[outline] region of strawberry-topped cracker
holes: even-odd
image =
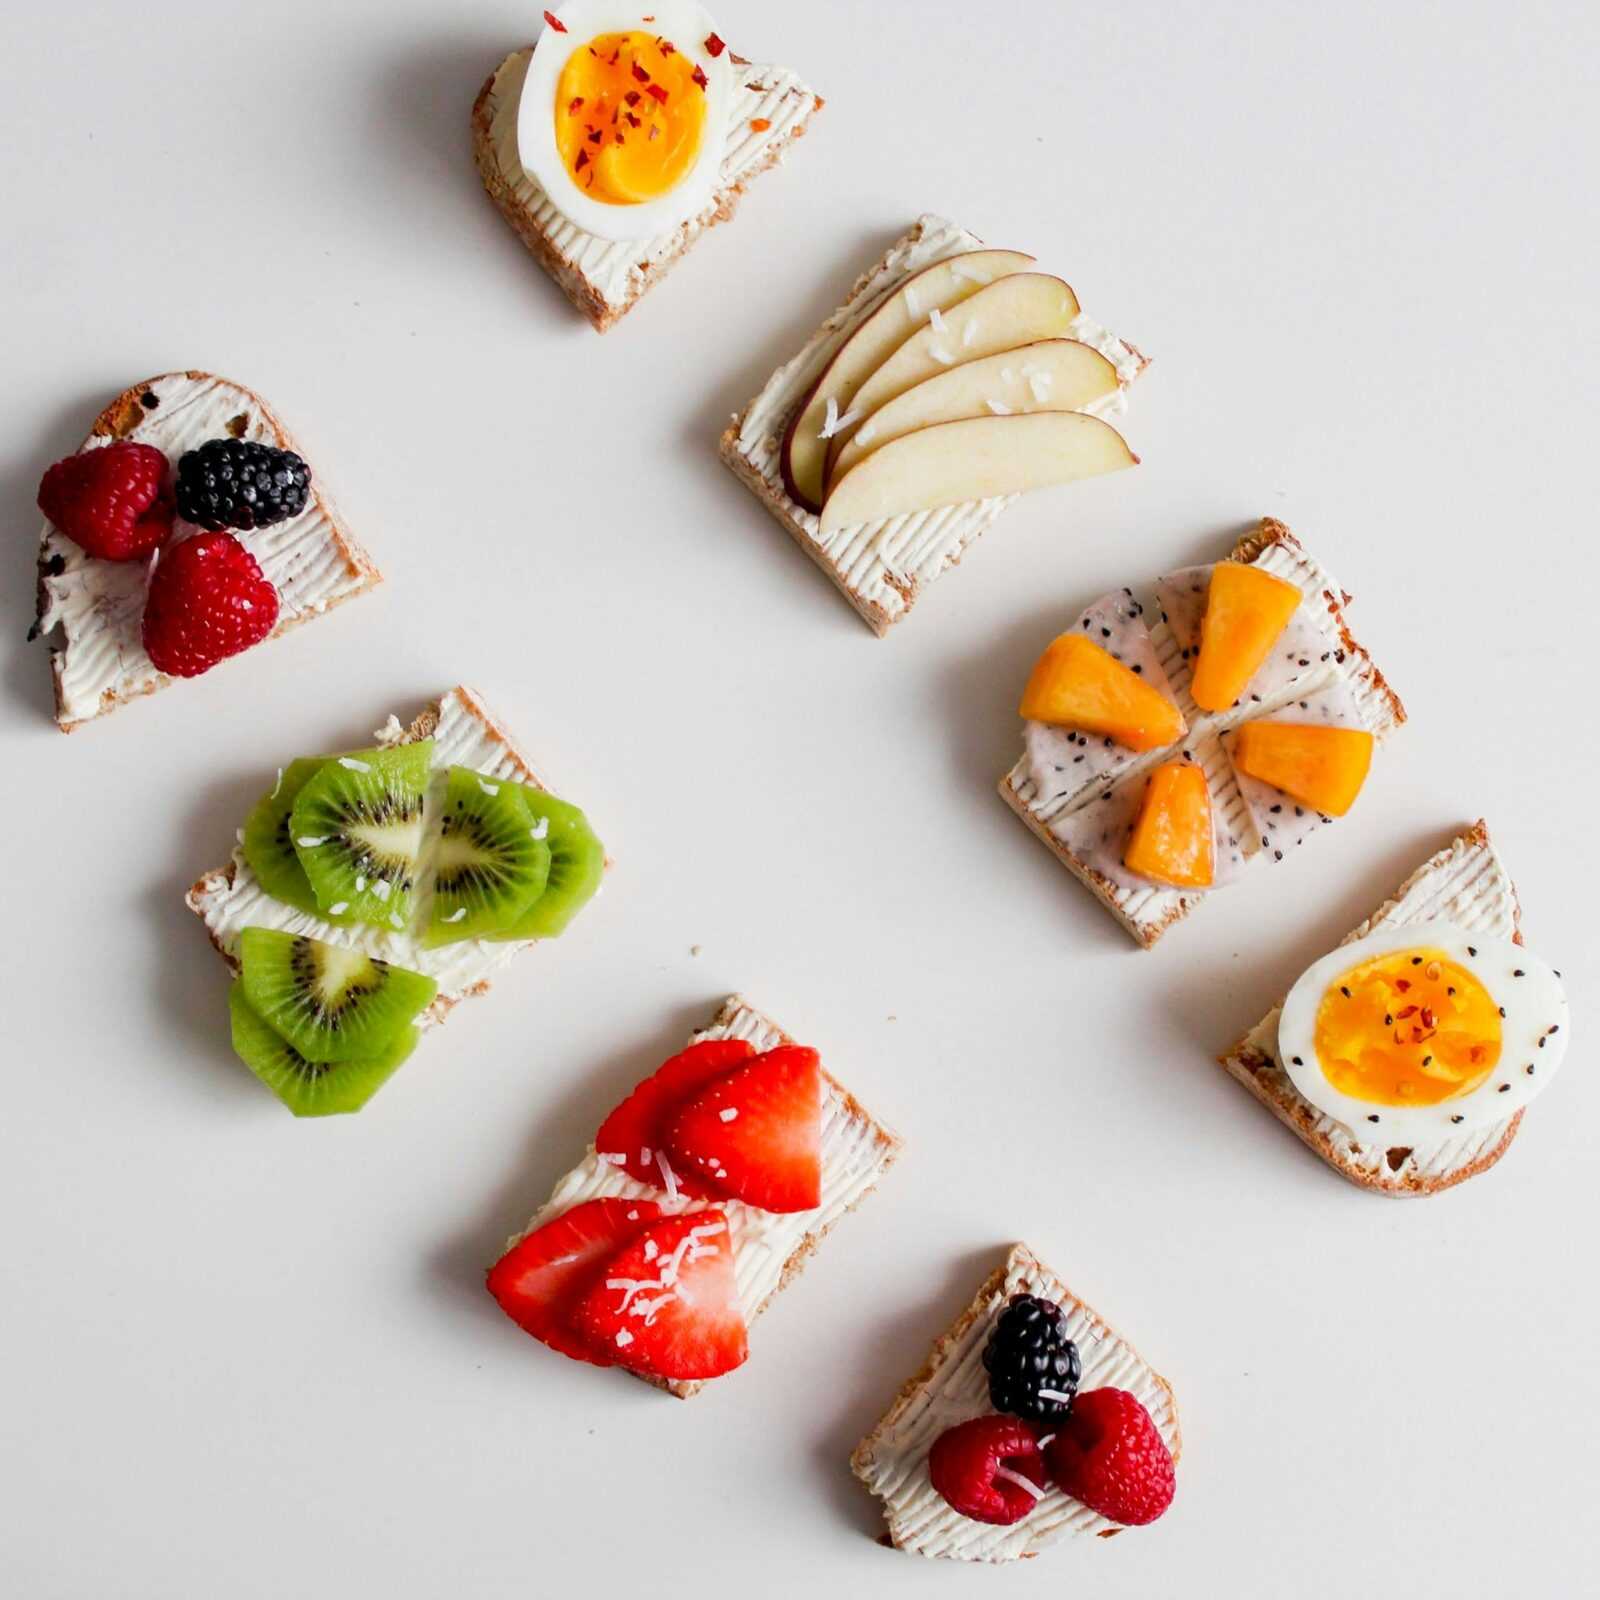
[[[553,1349],[596,1365],[620,1367],[682,1397],[746,1361],[749,1323],[812,1255],[820,1238],[872,1188],[898,1152],[898,1141],[823,1069],[817,1050],[796,1044],[776,1026],[735,998],[724,1006],[705,1033],[635,1086],[603,1120],[586,1159],[559,1181],[551,1199],[490,1272],[488,1287],[513,1321]]]

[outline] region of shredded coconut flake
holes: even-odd
[[[463,906],[442,919],[445,923],[450,924],[458,923],[466,917],[467,913],[467,908]]]
[[[668,1198],[669,1203],[675,1204],[679,1197],[679,1192],[674,1171],[663,1152],[657,1151],[655,1155],[656,1163],[662,1174]]]
[[[348,910],[348,902],[342,900],[329,908],[329,914],[335,916],[340,915]]]
[[[930,327],[935,331],[941,333],[946,332],[946,323],[940,308],[936,306],[930,311],[929,318]]]
[[[548,836],[549,828],[549,817],[541,817],[530,830],[531,837],[536,840],[543,840]]]
[[[1038,1398],[1054,1401],[1070,1405],[1075,1397],[1071,1394],[1046,1388],[1041,1388],[1035,1391]]]
[[[719,1111],[719,1120],[725,1123],[732,1123],[738,1116],[738,1109],[734,1107],[729,1107]]]
[[[620,1348],[625,1348],[633,1342],[634,1335],[626,1329],[622,1329],[617,1332],[615,1336],[615,1344]]]
[[[860,420],[860,411],[853,409],[840,416],[836,401],[830,397],[826,417],[818,434],[821,439],[830,439]]]
[[[371,771],[371,764],[349,756],[339,756],[338,761],[339,765],[349,770],[364,772]]]
[[[277,770],[277,779],[270,798],[276,798],[281,790],[284,769],[280,766]]]
[[[314,837],[308,836],[297,838],[296,843],[301,848],[313,849],[320,847],[328,842],[325,836]]]
[[[961,342],[963,347],[970,346],[978,336],[979,326],[977,319],[973,318],[968,320],[963,330]]]
[[[1013,1483],[1025,1490],[1037,1501],[1043,1497],[1045,1491],[1025,1476],[999,1464],[994,1470],[994,1478]]]
[[[1052,377],[1049,373],[1035,372],[1029,376],[1029,386],[1035,402],[1042,405],[1048,398],[1052,384]]]
[[[1012,414],[1012,408],[996,400],[988,399],[985,403],[990,412],[998,416],[1008,415]]]
[[[920,315],[920,308],[916,294],[914,284],[909,283],[904,288],[903,293],[907,309],[913,320]]]
[[[1052,1442],[1056,1435],[1053,1433],[1037,1440],[1038,1447],[1041,1451],[1045,1448]]]
[[[964,280],[986,286],[992,279],[980,269],[975,268],[958,258],[952,264],[952,271],[953,275]]]
[[[388,880],[379,878],[372,883],[372,892],[380,902],[387,902],[392,891],[392,886]]]
[[[492,783],[479,776],[476,780],[482,792],[491,797],[497,796],[500,791],[500,784]]]
[[[955,363],[955,355],[940,346],[930,345],[927,350],[931,358],[943,365],[948,366]]]

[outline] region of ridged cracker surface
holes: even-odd
[[[417,1021],[424,1028],[439,1023],[460,1000],[484,993],[499,970],[538,941],[465,940],[433,949],[425,948],[414,934],[388,931],[368,924],[335,925],[269,896],[255,877],[240,846],[227,864],[203,875],[188,892],[185,902],[203,921],[213,946],[235,967],[238,938],[245,927],[266,927],[362,950],[367,954],[432,976],[440,986],[436,998]],[[393,745],[428,738],[434,739],[433,771],[437,776],[448,766],[467,766],[489,778],[546,787],[522,751],[473,690],[459,685],[426,709],[406,728],[394,717],[374,736],[378,743]],[[263,775],[263,791],[271,787],[271,769]]]
[[[991,1412],[981,1353],[998,1315],[1015,1293],[1036,1294],[1057,1302],[1067,1314],[1069,1335],[1077,1345],[1082,1365],[1080,1391],[1111,1386],[1132,1392],[1147,1409],[1175,1461],[1181,1452],[1181,1436],[1173,1387],[1024,1245],[1017,1244],[933,1349],[923,1369],[905,1385],[892,1407],[851,1456],[852,1470],[883,1503],[890,1542],[898,1549],[930,1557],[996,1563],[1032,1557],[1049,1546],[1076,1535],[1110,1537],[1125,1530],[1050,1485],[1027,1517],[1005,1528],[975,1521],[956,1512],[932,1486],[927,1457],[935,1440],[951,1426]]]
[[[1290,854],[1257,828],[1226,749],[1227,736],[1248,719],[1292,711],[1303,700],[1333,691],[1351,708],[1354,720],[1381,742],[1406,720],[1404,707],[1364,648],[1352,637],[1343,614],[1350,597],[1280,522],[1264,518],[1256,532],[1238,542],[1227,559],[1253,564],[1300,587],[1308,598],[1295,622],[1319,641],[1304,663],[1305,676],[1292,679],[1272,697],[1249,697],[1231,710],[1215,715],[1201,712],[1189,695],[1190,664],[1173,626],[1150,604],[1150,639],[1190,729],[1181,744],[1120,763],[1113,788],[1122,795],[1147,772],[1189,746],[1206,773],[1221,837],[1237,840],[1242,856],[1238,871],[1276,868]],[[998,785],[1003,798],[1060,861],[1090,889],[1138,944],[1150,949],[1168,929],[1226,886],[1198,894],[1111,876],[1080,844],[1077,832],[1087,808],[1102,801],[1109,785],[1093,774],[1076,784],[1068,776],[1046,788],[1026,753]],[[1301,808],[1309,822],[1322,827],[1330,821]]]
[[[1281,1006],[1275,1008],[1221,1060],[1223,1067],[1340,1174],[1361,1187],[1392,1196],[1421,1196],[1439,1192],[1487,1170],[1505,1153],[1521,1124],[1522,1112],[1487,1127],[1429,1148],[1364,1144],[1302,1097],[1279,1063],[1277,1046]],[[1512,881],[1480,820],[1421,866],[1385,904],[1341,941],[1343,945],[1379,930],[1442,919],[1487,939],[1521,941],[1519,904]]]
[[[901,1139],[869,1114],[846,1088],[824,1071],[821,1205],[809,1211],[779,1215],[733,1201],[719,1202],[729,1218],[739,1303],[748,1326],[797,1275],[825,1235],[870,1192],[901,1151]],[[672,1209],[661,1188],[642,1184],[611,1162],[600,1158],[592,1145],[584,1161],[558,1182],[549,1200],[507,1247],[576,1205],[595,1198],[649,1199]],[[758,1053],[794,1042],[777,1024],[736,995],[726,1001],[706,1029],[696,1033],[691,1041],[736,1037],[750,1041]],[[701,1381],[645,1380],[683,1399],[703,1388]],[[699,1209],[705,1202],[687,1200],[680,1209]]]
[[[471,113],[475,160],[487,192],[528,249],[599,332],[606,331],[637,302],[710,227],[731,218],[748,183],[778,162],[824,102],[792,72],[779,66],[754,64],[730,55],[734,77],[730,117],[718,188],[706,208],[668,233],[642,240],[612,241],[587,233],[562,214],[520,159],[517,130],[521,92],[533,51],[531,46],[508,55],[480,91]]]
[[[60,628],[63,642],[51,648],[58,724],[65,732],[176,681],[155,669],[142,645],[142,625],[150,561],[114,562],[92,557],[46,522],[40,539],[37,631],[44,635]],[[265,402],[250,390],[204,371],[168,373],[127,389],[99,415],[81,449],[90,450],[124,440],[152,445],[166,452],[175,475],[180,455],[214,438],[241,438],[304,454]],[[264,529],[233,530],[279,593],[281,614],[271,640],[378,584],[382,575],[342,522],[313,463],[312,486],[302,513]]]
[[[879,637],[907,615],[924,588],[953,566],[1016,496],[989,498],[842,528],[824,538],[818,517],[789,497],[782,480],[781,445],[790,419],[837,350],[876,307],[911,275],[954,256],[984,248],[978,236],[944,218],[925,214],[855,284],[847,297],[795,357],[779,369],[722,436],[718,452],[728,467],[830,578]],[[1071,336],[1098,349],[1115,366],[1122,388],[1087,410],[1104,416],[1123,408],[1123,390],[1149,363],[1140,352],[1081,314],[1071,329]]]

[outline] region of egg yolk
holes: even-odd
[[[1379,1105],[1434,1104],[1471,1093],[1491,1074],[1501,1054],[1501,1020],[1497,1005],[1479,980],[1438,949],[1423,948],[1398,951],[1372,958],[1347,970],[1323,995],[1316,1018],[1314,1040],[1319,1065],[1330,1084],[1353,1098]]]
[[[639,30],[601,34],[572,52],[558,80],[555,125],[558,151],[574,181],[599,201],[619,205],[637,204],[671,192],[693,166],[706,129],[705,76],[698,64],[667,41]]]

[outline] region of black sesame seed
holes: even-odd
[[[1413,956],[1410,963],[1414,966],[1422,964],[1422,958],[1419,956]]]
[[[1525,975],[1524,969],[1514,969],[1512,975],[1514,977],[1519,978]]]
[[[1549,1034],[1556,1034],[1559,1030],[1559,1025],[1551,1025],[1546,1032]]]
[[[1351,997],[1351,990],[1346,986],[1341,986],[1340,992],[1344,997],[1349,998]]]
[[[1469,946],[1467,947],[1469,956],[1475,958],[1477,955],[1477,951],[1476,947]]]
[[[141,396],[141,404],[147,409],[152,410],[157,408],[160,402],[158,397],[152,392],[147,390]]]
[[[1274,856],[1275,860],[1280,861],[1283,859],[1283,854],[1282,850],[1274,850]]]
[[[1534,1075],[1535,1069],[1535,1065],[1531,1063],[1526,1066],[1526,1073],[1530,1075]]]
[[[1376,1114],[1370,1114],[1367,1119],[1370,1122],[1375,1124],[1379,1122],[1381,1118]]]
[[[1456,1114],[1451,1117],[1452,1123],[1458,1124],[1464,1120],[1462,1114]]]
[[[1304,1066],[1303,1058],[1296,1056],[1292,1058],[1293,1064],[1297,1066]]]
[[[1503,1093],[1508,1091],[1510,1086],[1509,1083],[1505,1083],[1500,1085],[1497,1091]]]
[[[1499,1016],[1503,1019],[1507,1016],[1506,1010],[1503,1006],[1498,1008]]]

